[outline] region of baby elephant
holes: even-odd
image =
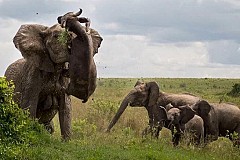
[[[171,105],[167,105],[166,107],[167,113],[168,123],[167,121],[166,127],[171,130],[173,138],[173,143],[175,147],[177,144],[178,146],[181,135],[182,134],[188,135],[188,134],[193,138],[193,142],[196,144],[201,144],[199,143],[203,140],[204,134],[204,126],[203,119],[199,116],[195,114],[195,113],[189,105],[182,106],[176,107],[171,107]],[[176,130],[176,133],[174,133],[174,126]]]

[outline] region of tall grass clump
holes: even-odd
[[[30,144],[38,140],[38,137],[41,132],[43,132],[43,127],[42,127],[36,122],[30,119],[29,116],[28,112],[23,110],[20,108],[18,106],[13,100],[13,96],[14,86],[12,82],[8,82],[5,78],[0,78],[0,159],[19,159],[19,155],[20,157],[28,148]]]
[[[91,105],[90,107],[91,107],[88,113],[88,114],[87,118],[90,123],[95,123],[98,128],[98,130],[104,130],[106,125],[108,124],[111,119],[117,111],[119,104],[117,103],[106,100],[99,99],[95,99]]]

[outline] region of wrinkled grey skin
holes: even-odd
[[[187,104],[191,105],[199,101],[201,98],[198,97],[194,95],[188,93],[178,94],[174,94],[170,93],[160,92],[158,102],[158,106],[165,106],[169,104],[170,104],[175,107],[180,106],[186,105]]]
[[[190,133],[193,137],[194,143],[199,144],[203,140],[204,132],[204,125],[203,121],[201,117],[197,115],[195,115],[195,113],[190,106],[186,105],[184,106],[180,106],[176,108],[177,107],[168,108],[167,113],[168,120],[169,122],[167,128],[171,130],[173,137],[173,143],[175,146],[179,144],[180,137],[182,133]],[[174,131],[174,127],[175,127],[177,132],[175,134]]]
[[[71,134],[71,103],[70,96],[66,92],[70,82],[69,72],[76,72],[78,70],[70,71],[66,63],[67,61],[71,66],[70,54],[71,50],[76,48],[71,46],[72,42],[71,39],[81,36],[86,35],[85,29],[78,23],[78,33],[70,33],[71,38],[69,39],[67,44],[61,44],[59,41],[59,36],[65,29],[58,24],[48,27],[42,25],[30,24],[22,25],[16,34],[13,41],[17,49],[20,51],[24,58],[13,63],[6,69],[5,75],[8,80],[13,80],[15,85],[15,96],[14,98],[21,108],[30,110],[30,117],[39,119],[39,123],[43,123],[50,132],[54,132],[53,126],[51,121],[58,111],[59,115],[59,119],[62,137],[65,139],[69,139]],[[92,40],[89,40],[91,43],[86,50],[94,51],[92,43],[93,39],[95,39],[95,35],[92,35]],[[96,47],[100,47],[101,40],[95,43]],[[82,61],[86,61],[86,59],[81,59],[79,63]],[[101,36],[98,34],[97,39]],[[73,53],[76,55],[81,53]],[[75,14],[77,17],[79,14]]]
[[[204,100],[202,100],[191,106],[192,108],[203,120],[204,121],[205,141],[212,141],[217,140],[219,136],[227,136],[227,134],[230,134],[229,137],[230,140],[233,140],[233,137],[230,135],[234,132],[235,132],[239,135],[238,136],[237,140],[235,140],[234,144],[239,146],[240,144],[240,110],[237,106],[230,104],[223,103],[219,103],[213,104],[215,103],[209,103]]]
[[[158,114],[159,106],[165,106],[170,103],[174,105],[175,106],[179,106],[187,104],[193,104],[197,102],[200,98],[197,97],[189,94],[169,94],[160,92],[158,84],[155,82],[150,82],[144,83],[140,81],[137,81],[135,85],[133,90],[130,91],[128,95],[124,98],[115,116],[114,116],[107,129],[107,131],[110,131],[112,127],[113,127],[120,117],[128,105],[132,107],[144,107],[147,109],[149,118],[149,122],[150,128],[155,125],[159,126],[159,128],[164,127],[161,125],[163,125],[162,121],[167,119],[165,111],[162,109],[160,110],[161,116],[156,115]],[[148,127],[144,130],[144,133],[148,133],[147,129]],[[161,124],[160,126],[157,124]]]

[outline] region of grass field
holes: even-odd
[[[91,97],[88,102],[84,104],[79,100],[73,97],[72,100],[72,114],[73,118],[72,127],[73,133],[71,142],[62,142],[60,138],[58,119],[54,118],[56,131],[52,136],[42,135],[42,140],[35,144],[27,150],[21,152],[21,159],[61,159],[65,160],[85,159],[93,160],[104,159],[125,159],[137,160],[139,159],[154,160],[162,159],[166,160],[170,159],[197,160],[224,160],[228,159],[235,160],[240,160],[240,149],[233,147],[232,143],[226,138],[222,138],[204,147],[187,146],[183,141],[178,147],[173,147],[171,143],[171,138],[170,131],[166,129],[162,130],[160,139],[152,139],[148,137],[144,139],[140,136],[144,127],[146,127],[148,120],[146,110],[142,107],[133,108],[128,107],[110,133],[104,132],[108,124],[120,105],[121,101],[124,97],[134,85],[138,79],[130,79],[104,78],[97,81],[98,86],[95,92]],[[158,81],[161,91],[172,93],[191,93],[211,102],[218,102],[220,101],[233,103],[240,106],[240,97],[228,97],[226,93],[230,92],[234,84],[240,83],[239,79],[213,79],[205,78],[201,79],[185,78],[148,78],[143,81]]]

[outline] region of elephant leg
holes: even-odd
[[[28,92],[30,93],[23,93],[23,97],[22,95],[20,106],[25,110],[29,110],[30,114],[30,117],[34,119],[37,117],[37,111],[38,101],[39,93],[41,92],[32,92],[34,93]]]
[[[154,136],[155,138],[159,138],[160,132],[162,128],[161,126],[158,126],[154,127]]]
[[[149,120],[149,124],[151,128],[153,125],[153,108],[148,106],[149,107],[146,107],[148,114]]]
[[[153,134],[154,122],[153,107],[151,106],[152,107],[149,106],[147,107],[146,108],[148,112],[149,122],[149,126],[148,133],[152,133],[151,134],[152,137],[154,133]]]
[[[65,140],[69,140],[71,136],[71,117],[72,119],[71,114],[71,100],[69,95],[65,94],[63,94],[63,96],[62,94],[60,98],[59,109],[59,118],[61,133],[63,139]]]
[[[174,146],[177,146],[179,143],[181,137],[181,133],[176,132],[173,136],[173,137],[172,141]]]
[[[184,126],[181,126],[180,124],[177,124],[173,125],[171,129],[172,135],[173,136],[172,139],[173,145],[176,146],[178,145],[182,135],[183,134]],[[177,132],[175,134],[174,132],[174,128],[175,128]]]
[[[47,131],[51,134],[54,132],[54,125],[52,119],[54,118],[58,111],[58,106],[52,106],[50,109],[46,110],[42,110],[38,111],[37,116],[38,120],[39,119],[38,121],[39,123],[44,125]]]

